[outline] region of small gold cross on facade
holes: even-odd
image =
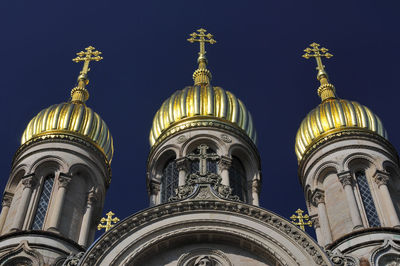
[[[187,39],[190,43],[199,42],[200,44],[200,46],[199,59],[204,57],[205,53],[206,53],[205,48],[205,43],[208,43],[213,44],[217,42],[213,39],[213,35],[209,33],[208,34],[204,34],[206,33],[206,30],[201,28],[196,31],[199,33],[193,32],[194,33],[190,34],[191,38]]]
[[[85,78],[86,78],[87,74],[90,70],[89,65],[90,61],[99,61],[103,59],[104,58],[100,56],[101,52],[95,50],[95,48],[91,46],[88,47],[84,49],[87,51],[81,51],[77,53],[77,57],[73,59],[72,60],[77,63],[83,61],[84,61],[84,65],[82,71],[80,72],[82,77]]]
[[[311,48],[309,47],[303,50],[306,52],[302,57],[308,59],[314,56],[317,62],[317,70],[322,73],[323,72],[325,73],[324,69],[324,65],[322,63],[321,57],[325,57],[328,59],[332,57],[333,55],[329,53],[328,54],[328,49],[324,48],[325,47],[319,48],[320,45],[314,42],[315,43],[310,44]]]
[[[116,223],[120,221],[120,219],[116,217],[113,218],[111,217],[115,215],[116,214],[111,211],[110,211],[106,214],[107,216],[107,218],[101,218],[100,223],[97,228],[99,230],[103,229],[104,228],[106,232],[111,229],[114,225]],[[104,223],[106,224],[101,224]]]
[[[304,211],[300,209],[299,209],[295,212],[297,215],[297,216],[293,214],[293,215],[289,218],[293,220],[292,223],[300,227],[301,230],[305,231],[305,227],[303,226],[307,225],[310,227],[312,226],[312,222],[309,219],[308,213],[303,216]],[[298,222],[296,222],[296,219],[298,219]]]

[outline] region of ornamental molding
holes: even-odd
[[[220,136],[222,141],[224,141],[226,143],[231,143],[232,142],[232,138],[229,136],[225,134],[221,134],[221,136]]]
[[[346,254],[342,254],[339,250],[334,250],[336,251],[327,251],[327,253],[334,266],[355,266],[359,265],[358,263],[358,259],[352,256]]]
[[[394,239],[386,238],[381,246],[378,247],[374,249],[370,257],[369,262],[373,265],[399,265],[400,261],[400,245],[396,244],[393,240]]]
[[[57,179],[58,180],[58,184],[59,188],[64,187],[62,188],[67,188],[72,179],[72,177],[71,176],[64,173],[59,173],[59,175]]]
[[[93,144],[89,141],[82,138],[67,134],[58,133],[56,134],[48,134],[35,137],[26,142],[18,148],[16,152],[13,157],[12,164],[12,168],[14,168],[17,162],[17,159],[20,154],[27,149],[38,145],[42,143],[53,142],[59,142],[71,144],[77,144],[84,147],[84,148],[88,148],[97,155],[107,172],[106,187],[110,186],[112,174],[110,163],[107,159],[105,155],[97,146]]]
[[[303,248],[306,253],[313,259],[316,265],[327,265],[325,258],[325,254],[319,246],[309,237],[303,233],[300,229],[293,225],[288,221],[278,216],[259,207],[242,203],[230,201],[204,200],[190,200],[184,201],[173,202],[156,206],[145,210],[125,219],[119,223],[106,233],[96,242],[92,246],[85,254],[80,264],[84,266],[95,265],[97,260],[102,258],[101,257],[111,251],[114,246],[123,239],[130,235],[130,232],[134,231],[158,220],[182,214],[203,211],[213,211],[228,212],[242,216],[247,216],[275,229],[284,235],[292,241]]]
[[[390,179],[390,174],[385,171],[376,170],[375,174],[373,175],[373,179],[376,183],[378,186],[378,188],[383,185],[387,186],[388,183]]]
[[[0,257],[0,264],[3,265],[12,265],[8,263],[14,263],[19,261],[12,261],[15,259],[21,259],[24,263],[28,262],[25,260],[32,262],[32,265],[44,265],[44,263],[43,256],[29,245],[29,241],[23,240],[18,244],[18,246],[9,250],[4,254]],[[23,265],[25,264],[20,264]]]
[[[366,145],[348,145],[340,147],[330,149],[329,151],[325,152],[323,156],[319,156],[314,160],[312,162],[308,167],[307,163],[313,157],[311,153],[309,156],[304,156],[299,165],[298,170],[298,174],[301,184],[304,184],[304,178],[308,176],[314,167],[328,156],[339,151],[350,149],[359,149],[372,150],[383,154],[389,158],[394,162],[398,162],[397,156],[397,152],[395,151],[393,147],[387,140],[382,138],[383,137],[378,136],[378,141],[373,138],[365,138],[365,136],[360,137],[357,135],[356,139],[371,141],[381,145],[385,144],[388,149],[392,151],[392,153],[388,153],[383,149],[372,146]],[[333,141],[328,143],[323,143],[326,144],[318,148],[322,148],[321,149],[327,145],[333,144],[333,143],[345,140],[354,139],[354,135],[347,137],[338,138]],[[317,151],[317,148],[313,153]],[[362,133],[365,135],[365,132]]]
[[[3,195],[2,203],[2,207],[10,207],[14,194],[9,192],[5,191]]]
[[[325,198],[324,191],[317,189],[315,189],[311,197],[311,202],[312,200],[313,205],[317,206],[321,203],[325,203]]]
[[[33,188],[36,184],[37,183],[36,180],[35,174],[29,174],[29,175],[22,177],[21,182],[25,190],[25,188]]]
[[[338,173],[337,175],[339,180],[343,187],[347,186],[348,185],[352,186],[353,182],[353,178],[351,172],[349,171],[344,171],[346,172]]]

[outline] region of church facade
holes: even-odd
[[[200,44],[198,67],[193,74],[194,84],[177,91],[164,101],[155,115],[149,137],[151,148],[147,162],[147,187],[150,200],[150,207],[121,220],[94,242],[95,233],[103,208],[107,189],[110,184],[113,143],[111,133],[102,118],[85,104],[89,94],[86,88],[90,62],[102,60],[101,53],[90,47],[78,54],[74,61],[84,63],[70,101],[53,105],[39,112],[28,124],[21,140],[21,144],[14,157],[10,176],[4,191],[0,219],[0,265],[117,265],[222,266],[245,265],[400,265],[400,174],[398,154],[388,140],[382,122],[370,109],[356,102],[338,98],[322,63],[322,59],[331,57],[328,50],[313,42],[303,57],[316,59],[321,103],[304,118],[296,135],[295,150],[299,162],[298,173],[311,219],[316,232],[317,241],[286,219],[259,206],[260,186],[262,181],[260,157],[256,146],[257,136],[251,115],[244,103],[232,93],[211,84],[212,74],[207,68],[205,45],[216,43],[212,35],[201,29],[190,35],[189,42]]]

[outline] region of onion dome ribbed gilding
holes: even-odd
[[[36,137],[47,135],[52,135],[63,134],[77,136],[90,141],[104,153],[109,162],[111,162],[113,154],[113,140],[110,132],[106,124],[97,113],[82,103],[69,102],[65,103],[56,104],[44,109],[31,120],[25,130],[21,139],[21,145]]]
[[[177,126],[182,122],[192,119],[200,120],[205,119],[214,119],[241,129],[255,144],[256,140],[256,133],[253,124],[252,118],[242,101],[235,97],[234,94],[219,87],[213,87],[207,84],[202,86],[198,85],[187,87],[182,90],[178,90],[169,98],[164,102],[154,117],[152,127],[149,138],[151,147],[155,144],[160,135],[170,127]]]
[[[356,102],[335,98],[331,98],[325,100],[308,114],[303,120],[297,132],[295,146],[295,151],[299,162],[302,160],[303,156],[307,150],[309,148],[320,139],[334,133],[351,129],[366,130],[378,134],[387,140],[387,134],[379,117],[366,107]]]

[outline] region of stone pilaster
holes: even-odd
[[[321,230],[321,234],[322,238],[321,245],[324,246],[332,242],[332,237],[328,218],[325,203],[325,198],[324,193],[322,190],[316,189],[313,194],[312,197],[312,201],[315,206],[317,206],[318,210],[318,216],[320,224]]]
[[[22,178],[21,183],[23,187],[22,195],[20,199],[19,204],[11,230],[12,231],[16,231],[21,230],[23,224],[26,216],[27,209],[31,200],[32,191],[37,182],[35,177],[33,173]]]
[[[89,243],[88,242],[91,227],[93,219],[93,213],[95,206],[96,202],[98,201],[98,197],[96,192],[93,188],[88,194],[87,202],[86,203],[85,212],[82,221],[80,233],[78,243],[82,246],[87,247]]]
[[[229,168],[231,167],[232,163],[232,159],[229,157],[225,156],[221,156],[221,157],[218,164],[220,170],[220,174],[222,179],[221,184],[229,187],[230,186],[229,177]]]
[[[353,230],[360,229],[358,228],[363,228],[363,225],[360,213],[360,210],[357,204],[353,188],[353,177],[350,171],[346,171],[338,174],[338,178],[342,185],[344,189],[346,195],[347,203],[349,208],[352,221],[353,225]]]
[[[178,186],[180,187],[185,185],[186,183],[187,174],[189,173],[190,165],[188,160],[186,159],[188,158],[182,157],[184,158],[179,158],[175,161],[176,163],[177,168],[179,172],[179,177]]]
[[[58,184],[58,189],[55,196],[55,199],[53,211],[50,222],[48,227],[50,231],[58,232],[58,228],[60,219],[62,212],[63,207],[67,190],[67,188],[72,179],[71,177],[63,173],[59,173],[57,178]]]
[[[322,241],[323,243],[323,238],[319,221],[319,219],[316,215],[311,217],[310,218],[310,219],[315,230],[317,239],[319,245],[323,246]]]
[[[2,230],[8,214],[9,208],[10,208],[13,197],[13,194],[6,191],[3,196],[2,203],[2,209],[0,217],[0,234]]]
[[[388,217],[391,226],[396,227],[400,227],[400,222],[392,200],[390,194],[388,187],[388,183],[390,179],[390,177],[388,173],[384,171],[381,171],[377,170],[373,177],[378,187],[382,205],[385,211],[386,217]]]
[[[153,180],[150,183],[150,206],[153,206],[157,204],[157,198],[160,192],[160,183]]]

